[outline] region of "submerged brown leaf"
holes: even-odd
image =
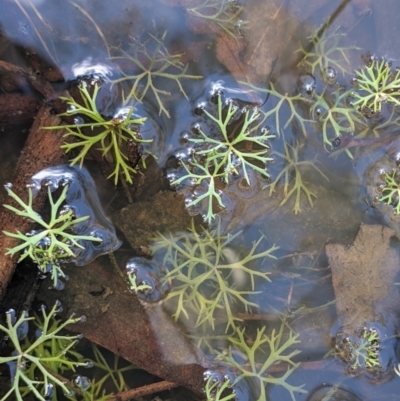
[[[390,246],[390,240],[396,233],[386,226],[362,224],[352,245],[348,247],[340,244],[327,244],[326,251],[332,272],[332,279],[337,302],[337,312],[344,326],[357,330],[367,324],[376,321],[384,326],[389,322],[391,312],[400,305],[400,297],[393,284],[396,275],[400,269],[400,260],[397,250]]]

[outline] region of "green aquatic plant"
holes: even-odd
[[[220,354],[219,358],[229,363],[241,373],[237,380],[245,379],[249,379],[256,384],[259,391],[258,401],[268,401],[266,389],[267,385],[279,385],[284,387],[290,394],[293,401],[295,401],[295,393],[307,393],[303,388],[305,384],[298,386],[291,385],[287,380],[300,363],[294,363],[293,358],[302,351],[290,349],[300,342],[297,335],[283,319],[278,330],[273,329],[268,335],[266,332],[266,327],[258,328],[255,339],[248,340],[248,335],[245,328],[238,328],[235,333],[229,337],[230,346],[227,353]],[[287,363],[287,369],[285,373],[280,376],[272,374],[269,370],[277,363]],[[247,358],[245,362],[237,360],[236,355],[237,350]]]
[[[258,293],[255,289],[256,279],[270,281],[268,272],[261,268],[266,258],[276,259],[273,253],[278,248],[274,246],[267,248],[263,246],[263,235],[256,241],[248,252],[243,254],[235,246],[235,241],[241,233],[223,235],[219,223],[213,231],[204,230],[199,233],[193,223],[188,232],[172,235],[158,234],[151,246],[154,258],[164,265],[168,270],[165,280],[172,281],[172,288],[165,301],[174,301],[174,319],[179,319],[182,315],[188,319],[192,312],[196,317],[196,326],[200,326],[205,322],[214,329],[216,315],[220,312],[227,321],[226,330],[230,327],[234,328],[237,320],[242,320],[234,316],[235,304],[247,311],[256,304],[248,300],[247,296]]]
[[[65,394],[71,394],[71,390],[59,376],[59,372],[66,370],[74,372],[77,366],[90,367],[90,363],[76,360],[76,355],[72,349],[79,339],[80,335],[64,335],[60,333],[65,327],[83,320],[72,316],[62,323],[54,323],[53,319],[61,304],[56,303],[48,314],[43,305],[41,309],[43,319],[34,341],[24,340],[29,328],[29,322],[36,319],[28,316],[27,312],[23,312],[17,321],[14,310],[6,312],[6,326],[0,325],[0,329],[7,337],[14,349],[10,357],[0,356],[0,364],[9,364],[11,376],[11,387],[0,400],[5,401],[11,397],[19,401],[23,401],[31,391],[38,400],[45,401],[52,397],[54,390],[58,388]]]
[[[378,331],[375,329],[362,328],[359,332],[356,338],[352,336],[347,338],[342,332],[337,339],[336,353],[342,360],[348,364],[349,368],[352,373],[357,373],[365,369],[368,371],[382,370],[382,366],[379,358],[380,344],[381,340]]]
[[[268,96],[268,106],[270,101],[275,105],[263,114],[264,120],[268,120],[270,117],[274,118],[276,131],[278,133],[287,128],[291,124],[297,124],[300,126],[302,134],[307,138],[307,132],[306,123],[311,121],[303,116],[300,110],[307,109],[307,114],[311,103],[310,100],[299,94],[291,95],[287,93],[281,93],[275,89],[275,85],[271,82],[270,85],[270,89],[258,87],[250,83],[242,82],[242,84],[248,87],[251,91]]]
[[[381,111],[383,102],[397,106],[400,105],[400,70],[398,67],[394,72],[391,67],[391,62],[384,58],[380,59],[371,56],[369,63],[364,67],[356,71],[356,75],[354,79],[355,89],[352,93],[353,101],[353,105],[361,110],[370,109],[375,113]]]
[[[135,272],[131,271],[128,271],[127,275],[128,275],[129,290],[135,292],[135,293],[147,290],[152,288],[152,287],[146,284],[138,284],[137,282],[137,278]]]
[[[215,23],[229,35],[236,39],[244,25],[248,24],[239,19],[242,12],[243,8],[238,2],[229,0],[204,0],[204,2],[200,3],[196,1],[196,6],[189,6],[186,10],[189,15]]]
[[[400,186],[398,170],[394,170],[390,173],[385,173],[385,184],[383,188],[381,196],[379,200],[393,206],[395,214],[400,215]]]
[[[75,218],[73,209],[63,210],[62,205],[66,199],[66,194],[68,190],[68,186],[64,187],[58,199],[54,201],[50,186],[47,189],[48,200],[50,205],[50,214],[48,223],[33,208],[33,198],[32,189],[28,187],[28,201],[26,203],[13,192],[10,187],[5,186],[7,193],[22,209],[22,210],[10,205],[3,205],[17,215],[32,221],[37,225],[38,229],[25,234],[18,231],[14,233],[3,231],[4,235],[21,240],[20,244],[7,250],[7,255],[13,255],[22,251],[19,262],[29,257],[38,265],[39,270],[44,273],[51,272],[53,283],[56,288],[60,277],[66,276],[59,264],[76,256],[74,250],[78,248],[82,249],[85,247],[79,242],[86,241],[100,242],[101,239],[91,236],[75,234],[73,231],[76,225],[88,219],[90,216]]]
[[[106,356],[99,347],[92,343],[93,359],[93,367],[96,368],[96,379],[92,381],[91,387],[95,396],[98,397],[104,392],[104,388],[112,388],[113,392],[118,393],[116,394],[129,390],[130,388],[127,383],[124,375],[129,375],[134,370],[138,369],[136,366],[125,361],[117,355],[113,354],[112,363]],[[97,401],[97,398],[93,399]]]
[[[201,188],[193,198],[193,199],[186,202],[186,208],[192,208],[200,204],[204,200],[206,203],[205,221],[209,223],[215,218],[216,212],[216,207],[223,209],[225,206],[221,197],[221,187],[225,186],[222,180],[224,174],[222,161],[218,164],[209,158],[204,159],[195,154],[194,154],[191,160],[187,162],[181,161],[181,164],[185,172],[178,177],[180,178],[174,178],[171,182],[171,186],[178,187],[182,184],[184,185],[188,182],[197,188]]]
[[[136,73],[127,73],[120,68],[122,77],[111,81],[115,84],[127,81],[133,84],[127,94],[124,94],[124,103],[129,103],[133,98],[142,103],[149,91],[153,94],[159,107],[159,115],[163,113],[170,119],[170,115],[163,102],[160,96],[170,96],[170,93],[163,89],[164,85],[156,86],[154,80],[159,79],[174,81],[183,95],[188,99],[187,95],[181,83],[181,79],[201,79],[201,76],[191,75],[187,74],[188,64],[184,65],[181,61],[183,54],[170,54],[164,44],[164,41],[167,33],[166,31],[160,39],[150,35],[152,40],[151,46],[147,43],[143,44],[137,43],[133,43],[131,50],[127,52],[122,49],[114,49],[114,53],[120,54],[110,58],[113,60],[124,60],[130,62],[134,70],[140,70]]]
[[[300,64],[304,66],[314,75],[318,70],[324,79],[326,79],[326,73],[329,67],[341,72],[344,75],[350,71],[350,62],[348,54],[356,50],[360,50],[360,48],[353,46],[341,46],[340,42],[347,35],[339,32],[340,26],[331,33],[327,35],[326,30],[321,36],[315,33],[308,37],[309,43],[305,48],[301,45],[297,52],[302,53],[302,58]]]
[[[331,92],[326,89],[320,95],[316,94],[314,96],[315,100],[311,108],[311,114],[314,120],[318,122],[321,126],[324,146],[328,146],[331,147],[336,138],[340,138],[344,135],[349,134],[353,134],[355,130],[355,125],[354,121],[358,113],[356,109],[350,105],[347,105],[347,101],[349,94],[347,91],[341,92],[337,90]],[[329,135],[330,131],[334,135]]]
[[[311,208],[313,205],[312,197],[316,198],[316,194],[309,190],[303,182],[301,171],[303,167],[310,167],[317,171],[322,177],[329,181],[328,177],[317,167],[317,160],[299,160],[299,152],[305,144],[301,145],[297,142],[294,146],[285,141],[284,144],[284,153],[274,151],[273,154],[283,159],[285,164],[284,168],[282,170],[271,184],[267,185],[269,189],[269,195],[271,196],[276,189],[278,183],[284,176],[284,185],[283,189],[284,197],[279,206],[283,206],[294,193],[296,197],[293,209],[294,213],[297,214],[301,211],[300,204],[301,193],[303,192],[306,196]],[[289,189],[292,177],[294,177],[294,182],[292,188]]]
[[[206,133],[200,125],[197,130],[198,137],[190,137],[189,141],[195,144],[192,157],[188,161],[180,160],[183,171],[182,175],[171,180],[171,186],[178,186],[190,182],[195,186],[199,187],[198,192],[194,199],[187,203],[187,207],[192,207],[205,200],[206,204],[205,220],[210,223],[215,216],[215,203],[221,208],[225,208],[220,193],[220,188],[230,181],[231,177],[241,174],[248,185],[251,185],[249,174],[250,170],[257,172],[262,177],[269,177],[266,164],[274,160],[269,156],[270,150],[269,139],[274,138],[266,128],[260,129],[262,121],[262,114],[257,108],[240,111],[236,105],[231,101],[225,109],[222,100],[222,96],[218,94],[216,116],[204,109],[204,113],[208,121],[214,126]],[[236,121],[238,115],[242,117],[242,121]]]
[[[209,377],[206,382],[204,389],[206,396],[206,401],[228,401],[236,398],[235,394],[230,387],[231,383],[227,380],[223,381],[222,385],[217,381],[213,381],[213,377]]]
[[[122,174],[128,183],[132,183],[131,174],[138,172],[135,167],[131,165],[127,154],[123,150],[123,145],[128,146],[133,143],[136,146],[147,143],[151,143],[152,139],[144,140],[140,134],[138,128],[147,118],[133,117],[134,107],[129,107],[123,108],[112,118],[106,118],[99,112],[96,102],[100,87],[96,82],[93,86],[93,93],[89,92],[87,83],[82,81],[79,86],[79,90],[83,104],[78,103],[72,96],[68,97],[61,97],[61,99],[67,103],[68,107],[67,111],[58,116],[72,117],[78,121],[76,124],[58,126],[44,127],[44,129],[67,129],[66,137],[72,137],[74,141],[66,143],[60,147],[68,153],[76,149],[80,149],[78,155],[71,160],[71,165],[77,164],[82,165],[86,156],[91,149],[97,149],[101,151],[103,157],[108,159],[113,166],[113,171],[107,178],[114,178],[114,184],[117,185],[120,174]],[[145,161],[145,157],[141,156],[142,167],[146,167]],[[83,118],[89,120],[88,122],[80,121]]]

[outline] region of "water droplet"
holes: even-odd
[[[67,113],[71,113],[71,114],[75,112],[77,109],[75,105],[71,104],[69,104],[67,108]]]
[[[75,116],[73,120],[74,124],[79,125],[85,124],[84,123],[84,119],[82,117],[78,116]]]
[[[80,322],[81,322],[83,323],[87,321],[87,317],[84,315],[83,314],[80,318]]]
[[[93,368],[93,362],[91,361],[87,361],[85,367],[88,368]]]
[[[75,386],[83,391],[87,391],[89,388],[91,384],[91,382],[89,378],[85,376],[77,375],[73,380],[73,382]]]
[[[194,111],[193,111],[196,116],[202,116],[204,113],[204,107],[200,106],[199,108],[199,106],[195,108]]]
[[[332,141],[331,143],[333,148],[338,148],[340,146],[341,142],[341,137],[337,136],[339,137],[337,137],[333,140]]]
[[[7,191],[7,189],[11,189],[13,185],[11,182],[9,182],[5,184],[4,183],[4,187]]]
[[[188,143],[189,141],[190,133],[188,131],[184,131],[182,132],[181,133],[179,138],[179,142],[184,145]]]
[[[22,341],[28,335],[29,329],[29,323],[28,321],[24,321],[18,326],[17,331],[17,336],[18,340]],[[28,314],[26,310],[25,313],[25,318],[28,318]]]
[[[324,72],[324,77],[328,85],[332,85],[336,83],[337,75],[337,73],[335,69],[331,67],[327,67]]]
[[[10,309],[6,312],[7,320],[9,320],[12,326],[13,325],[14,325],[16,321],[16,313],[14,309]]]
[[[44,398],[47,399],[51,399],[53,397],[54,389],[53,385],[50,383],[49,383],[45,386],[44,391]]]
[[[310,98],[314,92],[316,87],[316,81],[313,75],[309,74],[304,74],[299,77],[298,82],[298,89],[302,97]]]

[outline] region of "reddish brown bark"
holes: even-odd
[[[55,131],[42,130],[40,127],[60,125],[61,121],[58,117],[50,113],[50,107],[43,106],[39,111],[20,156],[19,161],[12,180],[13,190],[16,194],[26,201],[27,197],[27,190],[26,185],[34,174],[43,169],[50,166],[61,163],[64,159],[64,153],[60,148],[64,140],[63,138],[64,130],[53,130]],[[30,222],[17,216],[12,212],[5,208],[1,208],[0,213],[1,230],[14,232],[18,230],[22,232],[26,232],[30,230],[31,226]],[[13,274],[18,256],[18,255],[11,256],[5,255],[0,258],[0,300],[3,298],[8,284]],[[19,242],[18,240],[7,236],[1,232],[0,235],[0,254],[4,255],[8,249],[16,246]],[[39,196],[35,200],[36,210],[40,210],[45,200],[44,196]],[[6,200],[9,205],[13,203]]]

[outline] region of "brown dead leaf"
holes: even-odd
[[[38,299],[47,299],[50,304],[57,299],[61,301],[65,314],[69,315],[73,312],[77,314],[86,316],[87,321],[68,327],[73,331],[81,333],[91,341],[104,347],[139,367],[161,378],[177,383],[198,393],[202,392],[204,366],[206,365],[201,352],[189,341],[181,330],[163,310],[162,305],[156,305],[146,309],[141,305],[136,296],[128,291],[126,286],[118,275],[96,262],[95,262],[83,268],[72,268],[68,271],[69,279],[67,286],[68,291],[48,291],[43,287]],[[111,294],[104,299],[102,295],[107,292]],[[103,288],[103,294],[97,290]]]
[[[394,278],[400,268],[400,260],[396,249],[390,247],[390,238],[396,234],[393,230],[385,226],[361,224],[360,228],[354,241],[350,247],[339,244],[326,244],[326,250],[332,273],[332,279],[337,302],[337,312],[344,326],[358,330],[369,322],[377,322],[383,325],[387,324],[388,312],[400,305],[399,293],[393,287]]]

